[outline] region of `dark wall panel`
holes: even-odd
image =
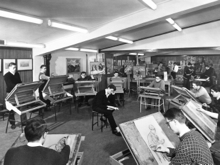
[[[1,65],[3,65],[3,59],[32,59],[32,49],[20,48],[2,47],[0,47],[0,58],[2,61]],[[4,101],[6,93],[6,87],[3,76],[3,66],[2,68],[2,72],[0,72],[0,103],[4,104]],[[32,82],[33,78],[32,70],[28,71],[19,71],[19,72],[22,82]]]

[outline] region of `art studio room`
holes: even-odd
[[[36,0],[9,0],[0,2],[0,134],[0,165],[149,165],[187,165],[191,164],[212,165],[220,164],[220,49],[220,0],[119,0],[115,1],[99,0],[83,0],[79,1],[61,0],[46,1]]]

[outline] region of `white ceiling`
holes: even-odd
[[[0,0],[0,9],[3,9],[41,18],[45,21],[42,25],[38,25],[4,18],[0,17],[0,40],[20,41],[24,42],[49,44],[56,40],[70,36],[78,35],[77,33],[53,28],[47,26],[46,21],[49,19],[56,21],[74,25],[88,29],[90,34],[97,31],[98,32],[104,26],[123,18],[125,18],[143,11],[151,9],[140,0]],[[188,28],[213,21],[220,20],[220,4],[210,5],[213,0],[193,0],[192,7],[196,1],[204,2],[204,4],[195,9],[187,10],[183,12],[177,12],[172,17],[183,29]],[[154,20],[128,28],[126,27],[119,31],[117,31],[112,35],[136,41],[165,34],[176,30],[163,19]],[[70,42],[62,48],[69,46],[97,49],[101,50],[107,48],[117,46],[123,44],[122,42],[108,40],[103,37],[92,35],[94,36],[82,41],[76,41],[78,38],[72,37],[73,44]],[[170,4],[174,4],[178,2],[178,0],[153,0],[157,5],[162,8],[164,4],[168,3]],[[164,13],[164,18],[168,9],[167,8],[162,11],[154,10],[156,16],[157,12]],[[48,52],[57,50],[55,49],[48,49]],[[145,17],[149,17],[152,15],[148,15]],[[62,49],[60,47],[56,49]],[[178,9],[171,9],[174,10]]]

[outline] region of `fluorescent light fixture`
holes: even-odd
[[[137,53],[129,53],[129,55],[137,55]]]
[[[89,52],[93,52],[98,53],[98,50],[90,49],[82,49],[84,48],[80,49],[80,51]]]
[[[174,20],[172,18],[169,18],[165,20],[171,24],[171,25],[175,24]]]
[[[144,0],[142,1],[148,5],[148,6],[154,10],[158,7],[157,6],[154,2],[155,1],[149,0]]]
[[[126,39],[119,38],[119,41],[126,43],[132,44],[134,42]]]
[[[17,42],[9,41],[5,41],[5,45],[8,46],[20,47],[33,48],[44,48],[47,47],[43,44],[36,44],[21,42]]]
[[[173,27],[179,31],[182,31],[181,27],[178,26],[172,18],[169,18],[165,20],[170,23]]]
[[[15,13],[7,11],[1,10],[0,11],[0,17],[9,18],[9,19],[13,19],[26,22],[38,24],[42,24],[43,22],[43,20],[41,19],[28,16]]]
[[[144,53],[138,53],[138,55],[144,55]]]
[[[177,29],[178,31],[182,31],[182,30],[176,23],[172,25],[174,26],[173,27]]]
[[[75,32],[88,33],[88,30],[83,28],[81,28],[74,26],[61,23],[56,22],[49,20],[48,21],[48,26],[55,27],[53,28],[58,28],[66,30],[75,31]]]
[[[108,37],[104,37],[111,40],[116,40],[114,41],[118,40],[118,38],[113,36],[106,36]]]
[[[68,47],[70,48],[66,48],[65,50],[78,51],[80,49],[78,48]]]

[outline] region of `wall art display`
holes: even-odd
[[[77,73],[80,72],[80,60],[82,59],[78,58],[67,58],[66,61],[67,74],[73,73]]]
[[[18,71],[27,70],[32,70],[33,66],[32,63],[33,65],[32,60],[33,59],[17,59],[17,69]]]
[[[106,58],[106,63],[107,67],[106,65],[107,69],[107,74],[109,74],[113,73],[113,59],[111,58]]]
[[[7,73],[9,70],[9,66],[8,68],[9,63],[14,62],[12,63],[16,63],[16,60],[14,59],[3,59],[3,75]]]
[[[105,63],[103,62],[90,62],[90,73],[93,75],[101,74],[105,74]]]

